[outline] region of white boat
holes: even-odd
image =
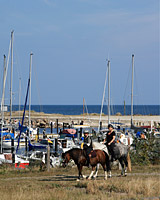
[[[24,167],[29,166],[29,161],[27,160],[25,160],[21,158],[17,155],[15,155],[15,161],[14,165],[15,163],[15,168],[26,168]],[[7,164],[5,163],[12,164],[12,154],[10,153],[2,153],[4,154],[0,154],[0,164],[5,164],[3,163]]]

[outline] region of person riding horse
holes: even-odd
[[[91,142],[91,137],[89,136],[89,132],[90,131],[86,130],[84,132],[84,144],[90,144]]]
[[[87,146],[84,145],[90,144],[92,140],[90,136],[89,137],[89,132],[90,131],[86,130],[84,132],[84,138],[83,142],[84,142],[83,148],[86,152],[87,165],[89,168],[90,157],[89,159],[90,150],[88,150]]]
[[[108,126],[109,131],[107,132],[105,140],[102,142],[105,143],[107,147],[109,152],[111,155],[111,160],[112,162],[115,158],[114,150],[115,146],[115,140],[116,136],[115,133],[114,128],[110,123]]]

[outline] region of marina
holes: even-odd
[[[0,2],[0,17],[1,21],[0,42],[0,186],[0,200],[127,200],[160,200],[160,194],[160,100],[159,23],[159,1],[136,0],[132,3],[128,1],[91,0],[59,1],[54,0],[26,1],[10,1],[6,0]]]

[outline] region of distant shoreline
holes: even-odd
[[[84,114],[78,115],[73,115],[53,114],[48,114],[41,112],[39,112],[31,111],[31,120],[35,122],[35,124],[38,120],[38,123],[43,122],[41,123],[45,122],[48,127],[51,122],[56,122],[57,118],[59,123],[63,123],[63,122],[71,124],[72,123],[74,123],[79,124],[82,120],[84,123],[85,124],[89,124],[94,127],[98,127],[99,125],[99,121],[100,115],[98,114],[88,114],[82,115]],[[133,118],[133,122],[135,126],[150,126],[151,124],[151,122],[153,126],[155,124],[157,127],[159,122],[160,124],[160,116],[158,115],[134,115]],[[131,116],[129,115],[111,115],[110,118],[111,123],[121,123],[128,127],[130,126]],[[22,119],[23,111],[13,111],[12,116],[13,119],[19,119],[19,113],[20,115],[20,119]],[[107,126],[108,124],[108,115],[102,115],[101,119],[103,126]],[[6,113],[5,114],[5,118],[8,122],[9,121],[10,113],[8,112]],[[28,111],[26,111],[25,118],[26,124],[28,121]]]

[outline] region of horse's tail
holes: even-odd
[[[128,165],[128,169],[131,173],[131,161],[130,156],[128,151],[127,158]]]

